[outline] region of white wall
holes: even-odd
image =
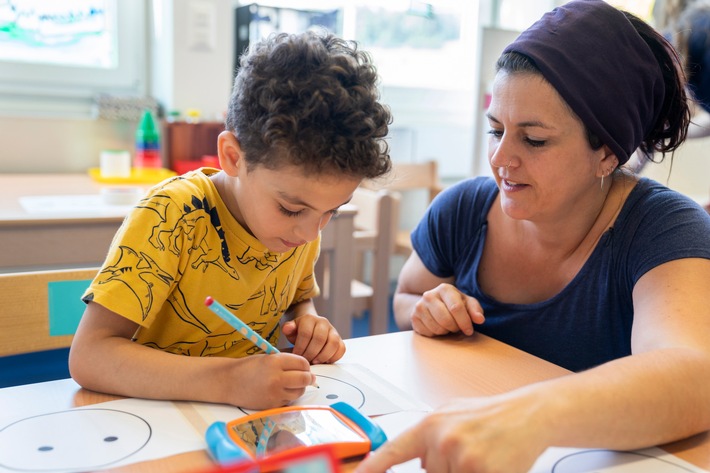
[[[392,159],[398,161],[421,162],[434,158],[440,161],[439,171],[441,175],[452,178],[469,176],[473,165],[473,119],[474,95],[472,91],[418,89],[384,86],[382,90],[382,102],[389,106],[393,115],[391,147]],[[403,134],[407,134],[407,142],[403,143],[398,137]]]
[[[681,192],[704,204],[710,201],[710,137],[688,140],[678,149],[673,158],[669,156],[660,164],[648,163],[643,170],[641,174],[656,180],[661,183]]]
[[[231,93],[233,69],[234,18],[232,0],[154,0],[156,18],[153,38],[152,63],[152,93],[167,110],[175,109],[179,110],[196,109],[200,111],[203,119],[210,121],[223,119]]]
[[[0,141],[2,145],[0,153],[0,173],[77,173],[86,172],[89,167],[99,167],[99,154],[102,149],[133,149],[135,123],[113,122],[101,120],[18,117],[0,116]]]

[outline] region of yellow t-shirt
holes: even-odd
[[[84,302],[93,301],[141,325],[134,337],[138,343],[173,353],[194,356],[221,356],[240,357],[261,351],[203,304],[210,295],[275,346],[278,341],[281,317],[291,305],[318,296],[319,290],[313,272],[320,246],[320,238],[285,253],[272,253],[241,226],[228,210],[208,176],[218,170],[204,168],[168,180],[154,187],[130,213],[113,239],[107,258],[101,270],[83,296]]]

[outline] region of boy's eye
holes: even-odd
[[[296,217],[301,214],[304,210],[295,211],[291,211],[280,205],[279,210],[285,215],[289,217]]]
[[[289,217],[296,217],[302,214],[304,210],[303,209],[296,211],[292,211],[280,205],[279,206],[279,210],[285,215]],[[336,217],[339,213],[339,209],[335,209],[328,212],[331,214],[331,217]]]

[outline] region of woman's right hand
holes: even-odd
[[[424,470],[434,473],[479,473],[502,472],[517,473],[528,472],[547,446],[549,437],[546,432],[554,429],[550,422],[543,421],[549,413],[545,408],[544,398],[533,392],[519,394],[509,393],[487,397],[456,399],[428,414],[422,421],[395,437],[390,439],[361,462],[356,469],[355,473],[386,473],[393,466],[418,457]]]
[[[460,331],[467,335],[472,335],[474,331],[473,324],[482,324],[485,320],[482,308],[477,300],[459,291],[454,285],[447,283],[442,283],[432,289],[424,292],[414,306],[411,316],[412,329],[422,335],[431,337]]]
[[[252,355],[233,360],[232,369],[230,375],[224,379],[225,388],[229,390],[227,399],[230,404],[249,409],[260,410],[287,405],[304,394],[306,387],[315,383],[315,375],[310,372],[310,364],[304,357],[288,353],[267,354]]]

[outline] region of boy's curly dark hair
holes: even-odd
[[[248,167],[259,165],[272,169],[288,164],[300,166],[308,173],[337,173],[362,178],[374,178],[387,173],[391,167],[386,137],[391,119],[390,111],[378,101],[377,74],[368,54],[358,49],[356,43],[343,40],[329,33],[310,31],[299,35],[279,34],[253,45],[241,58],[226,120],[226,128],[236,136],[245,155]]]

